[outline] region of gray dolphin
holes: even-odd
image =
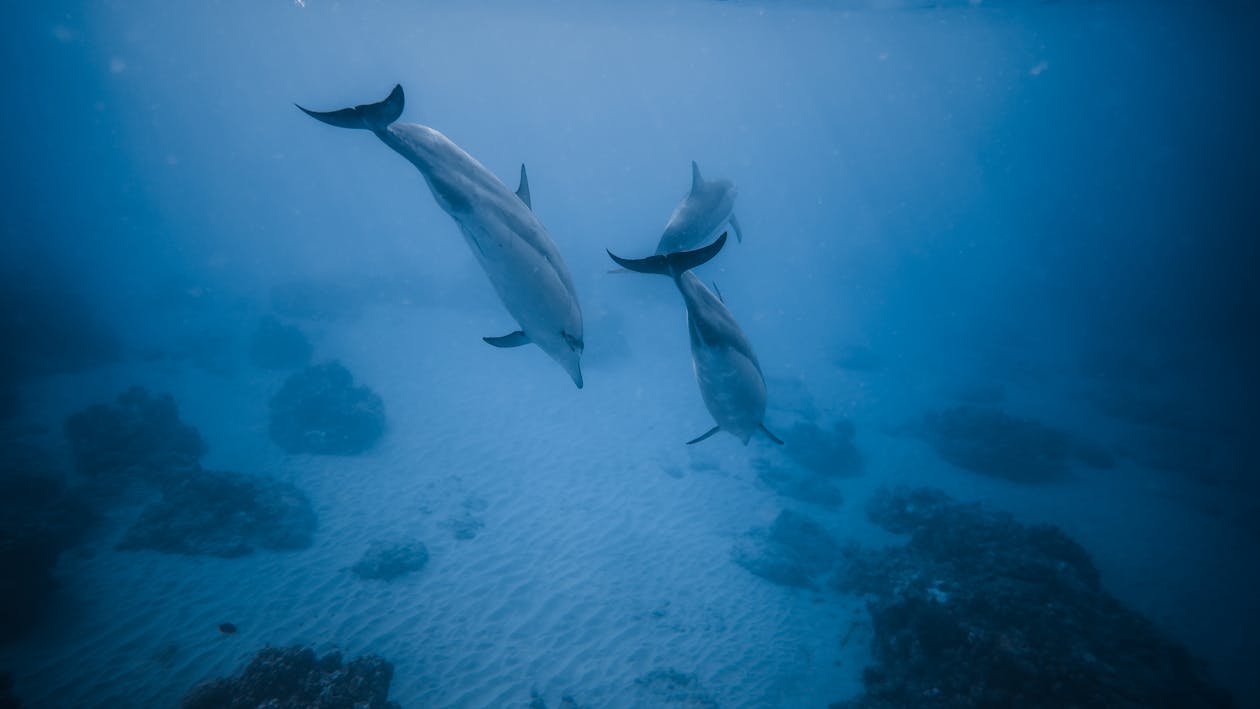
[[[526,171],[522,164],[519,189],[513,194],[494,174],[440,132],[418,124],[396,123],[404,107],[403,87],[396,85],[385,101],[328,112],[317,112],[298,106],[305,113],[332,126],[369,130],[419,169],[439,205],[454,219],[475,257],[485,271],[504,305],[521,329],[500,337],[484,337],[486,342],[497,347],[518,347],[532,342],[540,347],[569,374],[578,388],[584,386],[579,364],[584,345],[582,316],[571,276],[561,255],[532,210]]]
[[[742,231],[733,211],[737,190],[731,181],[724,179],[707,180],[703,178],[696,162],[692,160],[692,185],[687,195],[679,202],[670,218],[658,243],[656,254],[665,254],[696,249],[708,243],[724,225],[729,224],[734,231],[738,241],[742,242]]]
[[[705,286],[690,270],[712,259],[724,246],[728,235],[724,232],[714,243],[697,250],[659,254],[643,259],[624,259],[608,252],[614,262],[631,271],[671,276],[682,296],[686,307],[694,369],[704,402],[717,425],[688,443],[693,444],[704,440],[721,430],[729,432],[746,445],[755,431],[760,430],[776,443],[784,443],[763,425],[767,397],[764,379],[758,360],[747,338],[722,300]]]

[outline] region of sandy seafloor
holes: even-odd
[[[65,586],[45,626],[0,651],[0,665],[15,673],[17,695],[33,707],[172,706],[198,680],[237,671],[263,645],[311,644],[319,650],[382,654],[396,666],[391,696],[404,706],[523,707],[535,692],[554,705],[567,693],[584,706],[653,706],[634,679],[663,667],[696,674],[701,688],[722,706],[822,706],[858,692],[871,636],[861,600],[773,585],[732,563],[732,548],[750,527],[768,524],[784,506],[804,510],[844,542],[883,544],[891,539],[864,519],[863,502],[879,484],[923,483],[1015,513],[1022,521],[1059,523],[1091,552],[1112,592],[1211,661],[1218,677],[1237,681],[1257,644],[1238,614],[1256,605],[1242,586],[1248,564],[1215,553],[1236,533],[1239,512],[1203,501],[1204,489],[1175,474],[1141,470],[1124,461],[1114,470],[1077,469],[1067,481],[1030,486],[982,477],[940,462],[928,446],[896,429],[956,384],[945,372],[898,362],[873,373],[851,373],[772,346],[764,357],[771,392],[770,424],[786,431],[803,411],[823,422],[852,417],[865,466],[861,475],[835,481],[847,501],[830,511],[781,498],[757,481],[753,459],[793,463],[763,439],[744,449],[728,435],[688,448],[682,443],[710,426],[690,373],[682,318],[660,280],[661,298],[623,322],[627,352],[592,347],[581,392],[536,348],[506,351],[485,347],[478,336],[502,329],[506,317],[491,308],[460,311],[434,306],[371,306],[360,319],[307,324],[320,358],[339,358],[385,398],[389,429],[377,447],[358,457],[286,456],[267,437],[267,399],[285,376],[240,365],[225,375],[179,362],[158,367],[137,362],[40,381],[26,396],[55,437],[65,415],[137,383],[176,396],[184,420],[198,428],[211,447],[204,467],[270,475],[306,490],[320,518],[313,548],[224,559],[119,551],[112,547],[138,508],[120,509],[88,547],[64,553],[56,573]],[[346,571],[373,540],[421,538],[432,555],[423,571],[389,582],[364,582]],[[456,540],[445,523],[469,512],[485,523],[474,540]],[[677,328],[676,352],[649,352],[634,343],[652,340],[664,323]],[[442,347],[416,348],[417,331],[448,334]],[[1051,413],[1058,404],[1025,397],[1023,403]],[[217,632],[224,620],[240,627],[234,636]],[[804,383],[796,371],[824,373]],[[751,337],[767,329],[753,318]]]

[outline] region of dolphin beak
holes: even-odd
[[[582,389],[584,385],[584,380],[579,365],[575,363],[573,370],[570,373],[575,384],[578,389]]]

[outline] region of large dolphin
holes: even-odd
[[[763,425],[767,397],[764,379],[758,360],[747,338],[722,300],[705,286],[690,270],[712,259],[724,246],[728,235],[724,233],[713,243],[698,250],[660,254],[643,259],[625,259],[608,252],[613,261],[627,270],[668,276],[673,279],[685,302],[694,369],[703,399],[717,425],[688,443],[693,444],[704,440],[721,430],[729,432],[746,445],[754,433],[760,430],[776,443],[784,443]]]
[[[404,107],[403,87],[396,85],[385,101],[328,112],[317,112],[298,106],[305,113],[332,126],[369,130],[419,169],[439,205],[454,219],[476,258],[482,266],[507,310],[521,329],[504,336],[482,338],[495,347],[515,347],[534,342],[569,374],[578,388],[584,386],[579,364],[584,345],[582,316],[570,272],[543,226],[532,212],[526,170],[522,164],[518,190],[514,194],[494,174],[440,132],[418,124],[396,123]]]
[[[697,163],[692,161],[692,184],[689,191],[675,208],[658,243],[656,254],[660,255],[697,249],[709,243],[722,227],[727,224],[733,229],[738,241],[742,242],[742,231],[733,211],[737,190],[732,182],[726,179],[704,180]]]

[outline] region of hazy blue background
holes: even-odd
[[[867,347],[895,374],[893,388],[847,392],[822,388],[842,412],[847,398],[896,402],[907,420],[936,405],[930,392],[980,382],[1020,388],[1032,412],[1101,439],[1140,465],[1146,432],[1092,428],[1109,401],[1187,433],[1175,469],[1150,472],[1189,478],[1231,535],[1204,560],[1204,583],[1227,583],[1215,608],[1178,608],[1178,597],[1117,585],[1117,592],[1207,657],[1234,690],[1255,700],[1256,605],[1245,601],[1260,538],[1256,403],[1260,332],[1260,49],[1256,11],[1243,3],[1105,2],[821,2],[371,3],[270,2],[46,2],[8,6],[0,44],[8,106],[0,115],[5,173],[0,276],[44,291],[80,294],[118,338],[125,356],[177,336],[190,319],[241,328],[238,313],[265,310],[271,287],[299,280],[389,283],[417,299],[492,306],[492,295],[462,241],[413,169],[365,133],[338,132],[302,116],[293,102],[324,110],[381,99],[396,81],[408,90],[403,119],[437,127],[513,186],[520,161],[529,166],[534,207],[569,263],[588,319],[589,385],[636,373],[594,365],[622,345],[612,334],[644,304],[674,303],[666,284],[608,275],[604,249],[647,254],[689,179],[689,161],[737,183],[745,243],[728,247],[714,276],[758,349],[769,378],[829,381],[845,348]],[[680,320],[632,349],[686,361]],[[416,332],[416,348],[443,348],[448,332]],[[709,426],[700,415],[695,428],[656,433],[686,441]],[[591,436],[620,422],[590,411]],[[505,359],[500,387],[512,397],[512,360]],[[1116,498],[1115,516],[1142,514]]]

